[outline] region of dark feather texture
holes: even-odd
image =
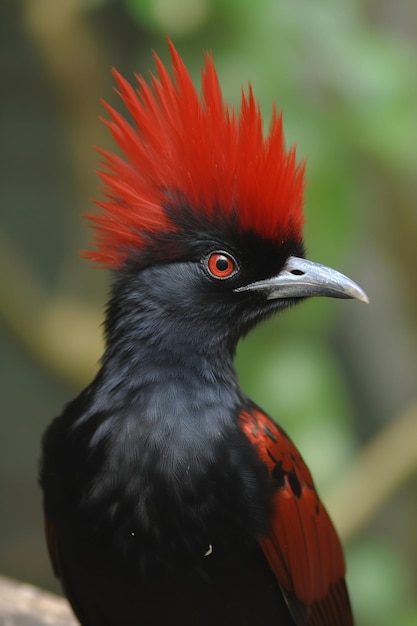
[[[105,324],[106,346],[97,378],[51,423],[43,439],[40,481],[44,494],[45,528],[51,563],[82,626],[353,626],[344,577],[344,562],[339,540],[318,495],[307,467],[287,435],[245,396],[239,385],[233,363],[237,341],[257,323],[309,295],[313,283],[315,295],[329,294],[329,270],[304,261],[301,235],[303,170],[295,165],[294,151],[285,152],[280,121],[275,117],[269,137],[263,140],[260,114],[251,92],[243,100],[239,119],[223,104],[211,58],[207,58],[201,104],[180,59],[171,44],[175,78],[174,84],[158,59],[159,79],[152,78],[153,92],[139,77],[139,96],[117,75],[122,95],[138,126],[135,131],[112,109],[110,127],[129,161],[106,155],[111,174],[104,174],[109,199],[101,216],[95,218],[100,250],[90,255],[115,269]],[[362,292],[349,280],[334,271],[330,295],[365,298]],[[186,122],[215,136],[184,135]]]

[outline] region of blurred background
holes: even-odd
[[[370,307],[351,301],[313,300],[261,327],[240,345],[237,362],[243,387],[288,430],[309,464],[346,546],[349,583],[358,626],[417,626],[417,92],[417,3],[413,0],[175,0],[1,0],[0,7],[1,131],[0,204],[0,497],[0,572],[57,591],[44,546],[37,469],[41,434],[51,419],[93,377],[100,354],[102,310],[107,297],[108,275],[79,258],[79,250],[89,245],[89,233],[80,216],[91,209],[90,197],[98,197],[97,156],[92,146],[113,148],[108,133],[99,120],[101,96],[123,110],[114,93],[110,66],[115,66],[127,77],[153,69],[152,48],[167,61],[166,33],[172,38],[198,85],[204,49],[211,48],[227,100],[238,104],[241,86],[251,81],[268,125],[273,101],[283,109],[287,143],[297,142],[299,156],[308,156],[305,235],[309,257],[343,271],[361,284],[371,297]]]

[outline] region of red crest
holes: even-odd
[[[236,114],[234,109],[224,101],[211,54],[206,53],[202,79],[202,97],[198,95],[184,64],[172,43],[168,41],[172,61],[173,79],[156,54],[157,75],[150,75],[150,84],[141,76],[136,76],[137,88],[132,87],[116,70],[114,75],[118,85],[118,92],[133,119],[133,126],[108,104],[103,103],[112,118],[106,122],[124,156],[101,151],[106,169],[99,173],[105,184],[105,202],[96,202],[102,209],[101,213],[88,216],[96,231],[96,251],[86,251],[85,256],[109,267],[116,267],[128,257],[129,251],[146,246],[146,234],[179,230],[164,207],[184,203],[194,212],[202,212],[207,219],[220,211],[225,218],[233,216],[239,228],[252,231],[266,238],[280,242],[289,237],[300,239],[303,219],[304,164],[297,164],[295,148],[285,149],[281,115],[274,109],[269,133],[264,137],[260,109],[250,86],[246,95],[242,90],[240,113]]]

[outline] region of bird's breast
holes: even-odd
[[[246,541],[265,531],[268,515],[269,480],[255,453],[238,426],[237,419],[227,414],[225,407],[215,407],[213,403],[192,413],[185,405],[162,414],[160,403],[150,411],[139,414],[132,410],[117,420],[111,419],[106,428],[105,421],[92,433],[84,478],[78,509],[81,516],[93,523],[95,537],[114,545],[116,551],[148,567],[150,563],[166,563],[210,556],[217,547],[236,541]]]

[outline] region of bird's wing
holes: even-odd
[[[254,407],[240,414],[240,427],[256,449],[260,458],[265,464],[272,479],[276,484],[273,500],[272,516],[269,534],[259,539],[261,547],[280,585],[297,626],[353,626],[353,620],[345,580],[345,564],[341,545],[332,523],[317,494],[310,472],[294,445],[282,429],[258,408]]]

